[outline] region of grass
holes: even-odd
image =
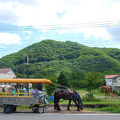
[[[84,105],[89,104],[87,105],[91,105],[94,104],[92,105],[99,104],[114,105],[119,105],[120,103],[120,97],[114,97],[114,98],[113,100],[111,96],[110,99],[106,99],[106,97],[104,93],[100,92],[100,90],[94,90],[94,95],[98,97],[99,98],[94,99],[96,100],[89,101],[85,101],[84,98],[85,96],[88,92],[84,89],[79,89],[81,90],[76,90],[80,95],[82,99]],[[68,100],[62,100],[61,98],[60,103],[61,104],[68,104]],[[75,104],[73,102],[70,104]]]
[[[98,90],[94,90],[94,96],[100,99],[96,100],[90,101],[85,101],[84,98],[86,96],[81,96],[83,101],[83,104],[86,105],[95,105],[97,106],[93,109],[94,108],[90,109],[84,108],[89,111],[89,110],[94,111],[102,111],[114,113],[120,113],[120,97],[116,97],[116,95],[113,99],[112,96],[112,95],[111,93],[109,99],[106,99],[105,93],[101,92],[100,89],[96,89]],[[83,92],[85,93],[83,94],[87,94],[87,91],[83,90],[78,90],[78,91],[81,95],[81,92],[83,95],[82,91]],[[98,108],[97,105],[107,105],[107,107]]]
[[[17,106],[17,110],[30,110],[30,106],[26,105],[22,105],[18,107]]]
[[[100,90],[94,90],[94,94],[96,98],[96,96],[98,97],[94,100],[90,101],[86,101],[84,98],[87,93],[88,95],[88,92],[84,89],[79,89],[81,90],[76,90],[80,95],[82,99],[84,105],[94,105],[97,107],[90,109],[91,108],[86,108],[83,110],[90,111],[107,111],[113,113],[120,113],[120,97],[114,97],[114,100],[111,96],[110,99],[106,99],[106,97],[104,93],[100,92]],[[24,110],[24,109],[28,110],[30,109],[29,106],[21,106],[16,109],[20,110]],[[70,102],[67,100],[62,100],[61,98],[60,103],[61,104],[66,104],[66,105]],[[98,108],[97,105],[106,105],[109,107],[106,107]],[[54,102],[48,102],[52,105],[54,105]],[[71,103],[72,104],[74,104],[73,100]]]
[[[120,105],[120,101],[118,100],[119,101],[114,100],[104,99],[100,99],[96,101],[84,101],[83,99],[83,104],[86,105],[95,105],[99,104],[108,105]],[[61,104],[68,104],[68,100],[62,100],[61,98],[60,103]],[[72,104],[74,104],[73,100],[71,103]]]
[[[120,106],[114,106],[116,105],[107,107],[97,108],[93,109],[93,111],[101,111],[113,113],[120,113]]]
[[[120,105],[120,101],[108,100],[102,100],[102,99],[99,101],[93,101],[95,102],[91,101],[84,101],[82,102],[86,105],[95,105],[99,104],[108,105]]]
[[[84,98],[88,92],[84,89],[80,89],[82,90],[76,90],[80,95],[82,99],[84,105],[93,105],[97,106],[93,109],[92,107],[92,109],[88,108],[85,108],[85,110],[90,111],[106,111],[114,113],[120,113],[120,97],[116,97],[112,98],[112,93],[111,95],[108,100],[103,92],[100,92],[100,90],[94,90],[94,96],[98,98],[93,99],[95,100],[86,101]],[[68,101],[64,100],[60,100],[60,104],[68,104]],[[106,107],[98,108],[97,105],[106,105],[109,107]],[[73,102],[70,104],[75,104]]]

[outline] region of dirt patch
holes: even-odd
[[[88,108],[88,110],[84,109],[86,110],[77,111],[77,108],[75,106],[71,106],[70,109],[70,111],[67,111],[67,106],[65,105],[66,106],[62,105],[60,106],[61,110],[62,111],[58,111],[54,110],[54,106],[52,105],[50,106],[48,106],[44,111],[44,113],[48,113],[48,114],[52,113],[63,114],[80,114],[89,113],[90,115],[90,113],[94,114],[101,113],[106,113],[104,112],[96,111],[92,111],[91,112],[92,108]],[[33,113],[33,111],[31,109],[27,110],[25,110],[24,108],[20,110],[16,110],[17,113],[23,113],[28,112]],[[0,108],[0,112],[3,112],[3,108]]]
[[[76,114],[89,113],[93,113],[93,111],[84,111],[86,110],[77,111],[77,108],[75,107],[71,107],[69,112],[68,110],[67,112],[67,107],[65,106],[60,106],[61,110],[62,111],[58,111],[54,110],[54,107],[53,106],[49,106],[46,110],[45,108],[45,113],[54,113],[67,114]]]

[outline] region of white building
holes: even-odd
[[[11,68],[2,68],[4,69],[0,69],[0,78],[16,78],[16,76],[14,72],[13,72]]]
[[[105,76],[106,86],[111,86],[113,90],[118,91],[120,91],[120,75],[107,75]]]

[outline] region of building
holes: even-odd
[[[4,68],[0,69],[0,78],[16,78],[16,76],[14,72],[13,72],[11,68]]]
[[[120,92],[120,75],[107,75],[105,76],[106,86],[111,86],[113,90]]]

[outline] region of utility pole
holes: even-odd
[[[28,77],[28,73],[29,61],[29,57],[27,55],[27,79]]]
[[[23,53],[24,61],[23,59],[24,67],[24,71],[23,69],[24,75],[24,79],[25,77],[25,59],[26,55],[24,54]]]

